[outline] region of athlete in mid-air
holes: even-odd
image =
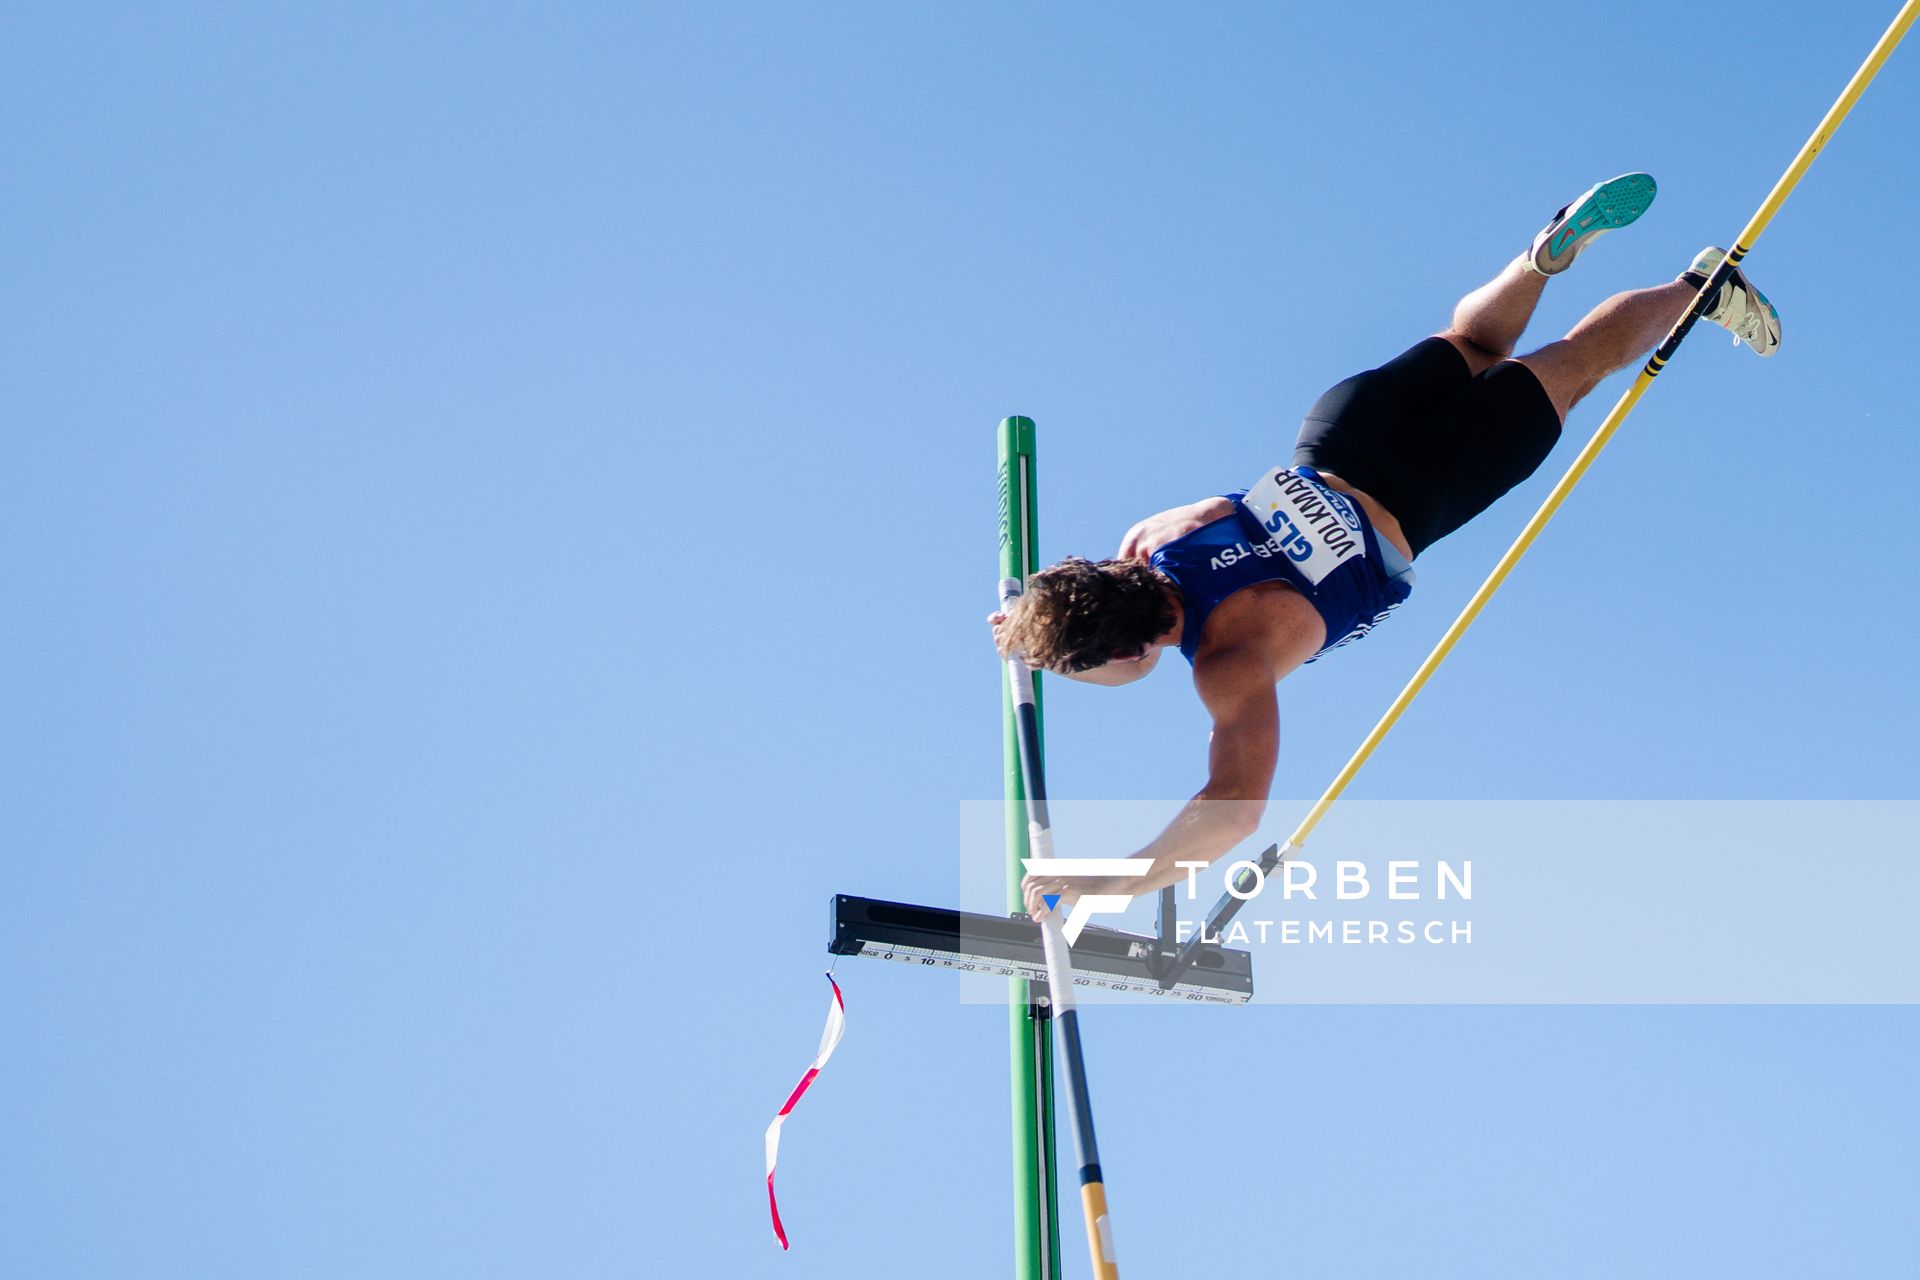
[[[1093,684],[1122,685],[1145,677],[1168,647],[1177,647],[1192,664],[1195,687],[1213,719],[1207,783],[1138,857],[1151,860],[1150,874],[1139,878],[1026,877],[1025,905],[1039,917],[1043,895],[1138,894],[1180,882],[1188,874],[1177,863],[1215,860],[1255,831],[1275,774],[1280,741],[1276,682],[1329,650],[1363,636],[1412,593],[1414,559],[1532,474],[1555,446],[1568,410],[1607,376],[1639,360],[1671,329],[1725,255],[1709,247],[1674,282],[1609,297],[1559,340],[1518,358],[1512,355],[1549,278],[1565,270],[1596,237],[1637,220],[1657,191],[1650,175],[1629,174],[1601,183],[1558,212],[1519,258],[1458,303],[1449,326],[1380,367],[1339,382],[1309,409],[1289,466],[1270,469],[1250,488],[1164,511],[1132,526],[1111,560],[1067,559],[1034,575],[1008,613],[991,616],[998,647],[1048,671]],[[1765,357],[1777,351],[1782,335],[1777,310],[1735,269],[1702,312]]]

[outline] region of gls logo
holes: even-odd
[[[1128,858],[1026,858],[1021,863],[1028,874],[1073,877],[1139,878],[1148,874],[1152,866],[1146,859]],[[1091,916],[1100,912],[1120,912],[1132,901],[1132,895],[1090,894],[1076,899],[1063,926],[1063,935],[1070,947],[1077,939]],[[1043,896],[1050,909],[1058,909],[1059,894]]]
[[[1296,563],[1306,559],[1313,553],[1313,544],[1293,523],[1285,512],[1277,509],[1262,523],[1265,530],[1276,535],[1275,540],[1284,554]]]

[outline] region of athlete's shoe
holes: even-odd
[[[1585,247],[1607,231],[1631,224],[1652,204],[1658,188],[1651,174],[1629,173],[1596,185],[1559,211],[1535,238],[1525,264],[1529,270],[1548,277],[1565,270]]]
[[[1751,284],[1736,266],[1702,312],[1703,316],[1732,332],[1737,347],[1743,340],[1760,356],[1773,356],[1780,346],[1782,330],[1778,311],[1765,296]],[[1725,251],[1709,246],[1698,254],[1689,270],[1681,279],[1698,287],[1704,284],[1725,257]]]

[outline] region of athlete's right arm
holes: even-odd
[[[1196,667],[1196,685],[1213,718],[1206,785],[1190,799],[1152,842],[1132,856],[1150,863],[1145,876],[1105,878],[1079,886],[1082,893],[1138,895],[1181,883],[1188,875],[1181,862],[1213,862],[1256,831],[1276,769],[1279,745],[1279,713],[1274,683],[1278,672],[1262,646],[1254,645],[1241,650],[1211,653],[1203,671]],[[1029,909],[1037,905],[1032,890],[1044,887],[1029,877]]]
[[[1195,666],[1195,687],[1214,722],[1209,744],[1208,781],[1196,798],[1232,807],[1243,821],[1256,822],[1265,805],[1277,767],[1280,731],[1276,682],[1282,674],[1266,644],[1258,643],[1208,654],[1208,660]]]

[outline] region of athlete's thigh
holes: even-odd
[[[1472,379],[1429,416],[1426,454],[1430,467],[1424,498],[1428,507],[1425,532],[1429,541],[1445,536],[1474,518],[1539,469],[1560,438],[1562,419],[1536,376],[1518,361],[1504,360]]]

